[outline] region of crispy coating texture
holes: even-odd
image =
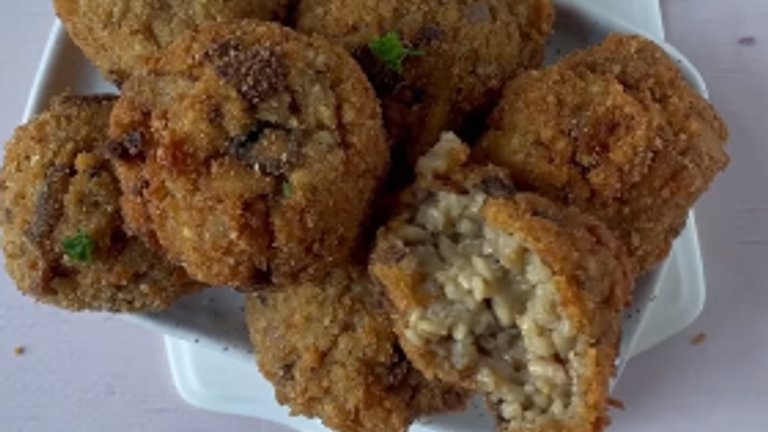
[[[527,69],[540,67],[543,60],[546,40],[552,29],[554,12],[551,0],[462,0],[443,2],[429,0],[303,0],[297,10],[297,29],[302,32],[320,34],[343,45],[358,58],[382,100],[385,121],[390,137],[395,144],[397,171],[406,172],[436,141],[443,130],[453,130],[465,139],[477,138],[477,129],[482,127],[484,118],[500,97],[503,84]],[[405,45],[424,53],[405,59],[402,75],[387,69],[368,51],[368,42],[390,31],[398,32]]]
[[[129,230],[157,241],[196,278],[207,283],[248,289],[259,285],[316,279],[348,257],[357,239],[374,193],[388,168],[389,155],[376,96],[362,72],[347,52],[319,38],[304,36],[277,25],[248,21],[208,24],[172,46],[144,72],[129,79],[111,118],[112,154],[125,196],[121,202]]]
[[[107,79],[119,84],[123,82],[138,69],[147,58],[157,54],[187,32],[205,23],[248,18],[273,21],[285,19],[289,0],[54,0],[53,3],[58,16],[74,41],[94,63]]]
[[[1,179],[3,212],[2,216],[3,242],[7,270],[21,292],[45,303],[71,310],[91,310],[121,312],[134,312],[164,309],[181,296],[201,289],[200,284],[191,281],[183,270],[167,261],[161,253],[123,232],[119,204],[120,189],[117,179],[103,153],[107,137],[109,114],[117,98],[111,96],[87,97],[62,96],[55,99],[47,111],[27,124],[19,127],[5,148],[6,153]],[[63,254],[62,241],[79,233],[87,234],[94,244],[91,262],[76,262]]]
[[[630,297],[633,286],[633,276],[625,249],[602,223],[572,208],[566,209],[540,196],[522,193],[510,200],[491,200],[484,210],[486,220],[489,225],[508,233],[513,233],[545,262],[555,275],[555,284],[565,313],[574,325],[578,334],[587,336],[591,345],[579,363],[579,378],[576,384],[576,409],[571,416],[541,427],[537,432],[563,432],[600,431],[608,427],[607,404],[611,379],[615,372],[615,360],[619,353],[621,314]],[[512,432],[518,428],[508,426],[505,430]]]
[[[336,269],[321,283],[296,285],[279,290],[261,292],[246,297],[247,321],[261,372],[275,387],[277,400],[291,408],[292,414],[319,418],[330,428],[343,432],[404,432],[419,416],[464,409],[470,397],[467,393],[438,382],[428,381],[412,367],[399,346],[387,313],[379,305],[364,267],[347,266]]]
[[[429,177],[421,176],[417,184],[403,194],[401,212],[385,227],[380,230],[370,266],[372,275],[385,289],[400,342],[409,359],[428,377],[435,377],[475,390],[483,388],[476,370],[459,370],[449,356],[413,342],[406,333],[413,311],[445,299],[443,292],[430,281],[433,277],[400,235],[402,224],[412,224],[418,207],[438,191],[457,193],[481,192],[488,197],[480,211],[485,225],[514,236],[551,270],[560,308],[574,327],[575,333],[589,341],[587,347],[574,362],[578,376],[573,393],[573,407],[568,416],[556,418],[538,427],[533,427],[507,422],[499,415],[499,431],[579,432],[603,430],[610,422],[606,412],[610,378],[614,375],[621,333],[621,312],[629,300],[633,284],[630,262],[624,247],[602,222],[573,208],[567,208],[535,194],[516,191],[508,180],[505,172],[494,167],[457,166],[461,161],[455,151],[446,153],[452,161],[440,168],[438,175]],[[500,410],[492,394],[488,398],[488,408],[496,413]]]
[[[600,45],[569,56],[551,68],[526,74],[508,84],[503,99],[491,118],[489,131],[482,140],[477,154],[483,159],[507,168],[517,185],[537,191],[557,201],[573,205],[604,220],[627,245],[639,275],[651,270],[669,254],[673,241],[684,227],[688,211],[730,161],[723,148],[728,138],[727,128],[713,108],[687,84],[672,59],[656,44],[639,36],[611,35]]]

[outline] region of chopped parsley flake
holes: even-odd
[[[412,50],[405,47],[402,43],[399,36],[396,32],[390,32],[383,36],[373,39],[369,44],[369,48],[373,54],[381,60],[386,67],[398,73],[402,73],[403,69],[403,61],[410,56],[420,56],[425,55],[423,51]]]
[[[290,197],[292,194],[292,187],[290,183],[288,182],[284,182],[282,185],[282,192],[285,197]]]
[[[65,238],[62,243],[62,247],[65,255],[75,261],[87,263],[91,261],[94,244],[91,238],[86,234],[80,231],[74,236]]]

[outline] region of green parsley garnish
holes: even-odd
[[[390,32],[383,36],[375,38],[369,44],[369,48],[373,54],[377,57],[390,69],[398,73],[402,73],[403,69],[402,62],[409,56],[422,56],[426,53],[422,51],[412,50],[403,46],[399,36],[396,32]]]
[[[65,238],[62,243],[64,254],[72,260],[87,263],[91,261],[94,244],[91,238],[80,230],[76,235],[71,237]]]
[[[290,183],[288,182],[284,182],[282,185],[282,192],[285,197],[290,197],[292,194],[292,187]]]

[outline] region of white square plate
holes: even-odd
[[[243,315],[243,303],[240,295],[230,290],[212,289],[180,301],[169,310],[160,313],[130,317],[135,322],[152,327],[175,338],[218,351],[240,364],[243,368],[219,368],[221,376],[213,379],[220,382],[229,382],[233,390],[242,389],[247,395],[235,396],[227,412],[264,417],[304,429],[321,430],[319,422],[287,417],[287,410],[278,407],[273,399],[271,388],[255,371],[252,352]],[[598,2],[556,0],[558,16],[555,32],[548,46],[548,63],[571,51],[599,43],[610,32],[640,33],[658,41],[677,61],[691,85],[706,96],[706,90],[700,76],[689,62],[676,50],[652,35],[660,35],[660,29],[652,34],[642,32],[616,18],[611,8],[599,9],[594,5]],[[639,281],[633,299],[633,308],[625,316],[620,358],[617,360],[620,372],[629,356],[639,348],[648,348],[636,344],[649,315],[650,306],[672,284],[691,286],[703,294],[703,280],[694,220],[691,216],[688,226],[676,244],[674,259],[668,260],[666,265]],[[76,94],[116,92],[115,88],[102,80],[98,73],[67,36],[60,24],[55,24],[24,117],[25,121],[45,109],[52,96],[67,91]],[[437,417],[418,427],[430,430],[491,430],[491,422],[480,407],[476,405],[465,413]],[[252,376],[237,378],[247,370],[252,372]],[[698,315],[702,304],[692,305]],[[176,379],[180,378],[180,369],[177,364]],[[687,298],[678,296],[678,300]]]

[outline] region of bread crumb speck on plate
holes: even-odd
[[[20,356],[24,354],[26,350],[27,349],[23,346],[18,346],[14,348],[14,353],[16,356]]]
[[[744,46],[752,46],[756,44],[756,38],[752,36],[744,36],[746,37],[742,37],[738,40],[738,44]]]
[[[696,345],[700,345],[706,341],[707,335],[703,333],[700,333],[691,339],[691,344]]]
[[[620,400],[612,398],[608,398],[608,405],[619,410],[624,411],[626,410],[625,404]]]

